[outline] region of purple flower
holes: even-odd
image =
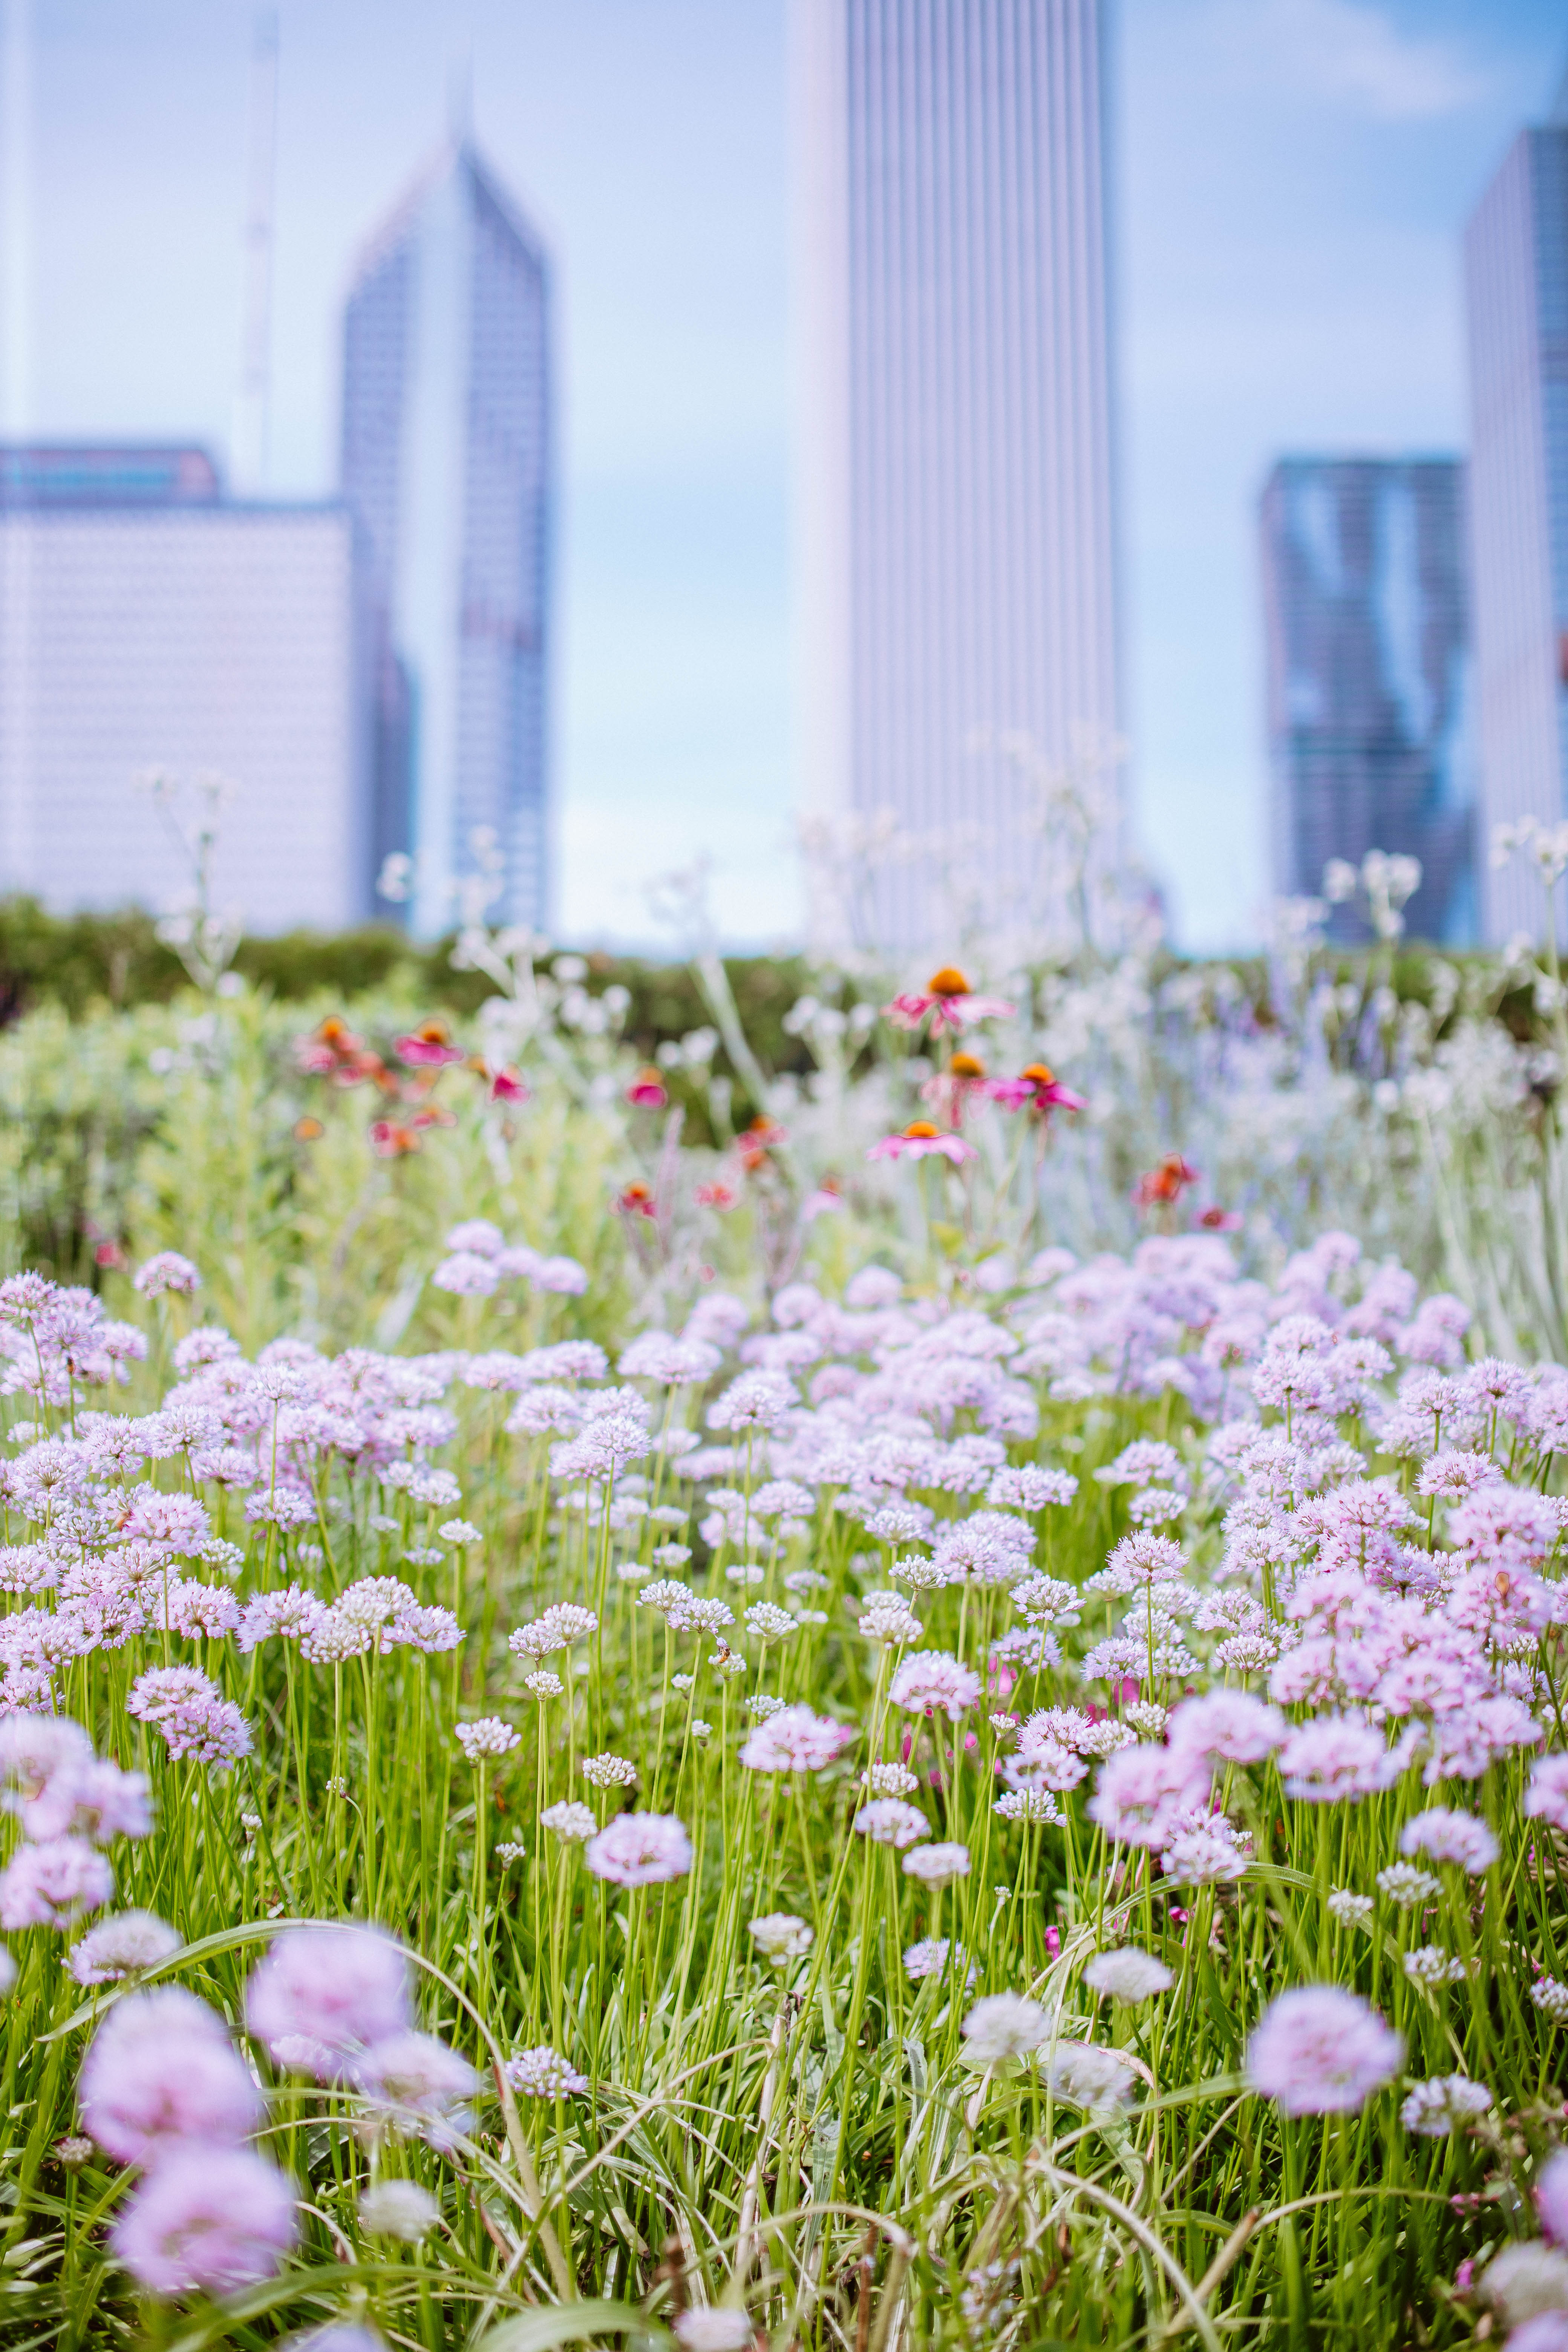
[[[1373,1726],[1352,1717],[1327,1716],[1297,1727],[1284,1744],[1279,1759],[1287,1796],[1311,1802],[1353,1801],[1388,1787],[1404,1767],[1405,1758],[1387,1748],[1383,1734]]]
[[[874,1843],[903,1848],[930,1836],[930,1826],[924,1814],[918,1808],[895,1798],[876,1799],[860,1809],[854,1818],[853,1830]]]
[[[1114,1842],[1159,1848],[1177,1827],[1183,1816],[1207,1804],[1209,1774],[1196,1757],[1161,1747],[1143,1745],[1118,1749],[1103,1763],[1087,1811]]]
[[[1568,1832],[1568,1754],[1557,1754],[1542,1758],[1534,1764],[1521,1807],[1527,1816],[1544,1819],[1553,1828]]]
[[[157,1726],[173,1759],[191,1755],[200,1761],[225,1768],[251,1751],[250,1731],[237,1706],[225,1699],[210,1678],[194,1667],[176,1666],[152,1670],[136,1678],[126,1704],[129,1714]]]
[[[183,1989],[168,1988],[130,1996],[115,2005],[89,2047],[80,2073],[79,2095],[84,2122],[91,2137],[110,2154],[126,2163],[152,2163],[181,2142],[200,2141],[215,2149],[238,2143],[258,2127],[265,2114],[261,2095],[214,2010]]]
[[[133,1276],[133,1286],[144,1297],[156,1297],[167,1292],[190,1295],[199,1286],[201,1278],[198,1270],[191,1261],[177,1252],[167,1250],[156,1254],[142,1264]]]
[[[1445,1807],[1433,1807],[1407,1821],[1400,1835],[1400,1852],[1407,1857],[1423,1854],[1439,1862],[1458,1864],[1471,1875],[1482,1875],[1499,1858],[1499,1843],[1489,1824],[1475,1815]]]
[[[124,1772],[110,1761],[89,1759],[69,1762],[51,1776],[46,1789],[22,1807],[24,1835],[39,1842],[69,1833],[103,1844],[121,1835],[139,1838],[148,1834],[152,1826],[150,1786],[143,1774]]]
[[[1275,2101],[1286,2116],[1359,2111],[1369,2095],[1393,2079],[1403,2063],[1403,2041],[1364,2000],[1338,1987],[1318,1985],[1297,1988],[1279,1996],[1263,2014],[1248,2044],[1247,2066],[1254,2089]]]
[[[293,2190],[283,2174],[249,2149],[205,2146],[173,2149],[119,2211],[110,2239],[118,2259],[148,2292],[165,2298],[198,2290],[216,2295],[271,2276],[296,2240]]]
[[[1181,1702],[1173,1714],[1168,1734],[1170,1747],[1193,1756],[1215,1758],[1230,1762],[1249,1763],[1262,1760],[1280,1746],[1287,1734],[1287,1722],[1278,1709],[1246,1693],[1218,1690]]]
[[[395,2131],[413,2132],[437,2148],[450,2148],[472,2123],[466,2103],[479,2088],[479,2077],[467,2061],[435,2038],[406,2028],[377,2041],[356,2060],[351,2074],[353,2087],[366,2102],[374,2120]]]
[[[978,1701],[981,1692],[980,1675],[950,1654],[940,1652],[916,1652],[905,1657],[893,1677],[889,1693],[891,1703],[915,1714],[944,1709],[953,1722]]]
[[[753,1770],[771,1773],[820,1770],[832,1763],[857,1734],[828,1717],[818,1717],[808,1706],[798,1704],[781,1708],[749,1733],[739,1752],[742,1764]]]
[[[83,1839],[68,1836],[20,1847],[0,1877],[0,1927],[11,1930],[37,1926],[64,1929],[85,1911],[100,1908],[113,1894],[114,1877],[110,1862]]]
[[[1568,2244],[1568,2151],[1561,2148],[1549,2157],[1537,2177],[1534,2189],[1536,2205],[1543,2234],[1556,2245]]]
[[[668,1882],[689,1872],[694,1860],[691,1845],[682,1822],[676,1817],[632,1811],[620,1814],[587,1843],[584,1857],[589,1871],[611,1883],[626,1887]]]
[[[330,2079],[342,2073],[351,2055],[404,2032],[412,2022],[407,1959],[399,1946],[378,1931],[356,1927],[314,1924],[285,1930],[275,1940],[249,1979],[246,1996],[246,2021],[279,2065]]]

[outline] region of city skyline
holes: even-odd
[[[633,9],[596,0],[567,17],[532,0],[474,0],[455,17],[419,0],[312,12],[281,0],[272,442],[274,490],[321,495],[335,482],[333,356],[346,257],[437,125],[451,52],[471,43],[480,137],[566,251],[560,740],[564,887],[560,923],[576,937],[650,935],[639,879],[710,845],[725,934],[763,940],[799,922],[789,841],[784,13],[780,0],[741,13],[697,0]],[[1392,450],[1458,445],[1465,408],[1457,257],[1461,223],[1520,122],[1541,115],[1561,64],[1562,11],[1541,1],[1121,0],[1114,56],[1128,483],[1128,731],[1136,818],[1187,945],[1229,945],[1259,933],[1263,898],[1263,665],[1252,513],[1269,458],[1282,446]],[[33,427],[51,438],[186,437],[226,446],[238,349],[249,0],[146,0],[132,26],[89,0],[35,17]]]

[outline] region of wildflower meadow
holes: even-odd
[[[1568,2347],[1568,1195],[1557,1109],[1568,1002],[1552,953],[1429,966],[1420,998],[1393,985],[1401,875],[1363,873],[1373,942],[1349,971],[1322,944],[1322,908],[1290,910],[1261,975],[1164,964],[1135,925],[1057,959],[880,976],[865,957],[826,962],[788,1018],[811,1067],[782,1078],[762,1065],[716,955],[696,956],[711,1023],[642,1059],[585,964],[468,919],[457,952],[495,992],[471,1018],[383,992],[301,1013],[211,971],[170,1006],[26,1014],[0,1038],[7,1270],[0,1283],[0,1978],[6,2127],[0,2151],[0,2342],[19,2347],[683,2347],[686,2352],[915,2352],[921,2347]],[[1523,843],[1553,885],[1568,845]]]

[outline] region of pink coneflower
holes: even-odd
[[[444,1022],[433,1020],[423,1024],[416,1031],[395,1039],[394,1050],[404,1062],[412,1066],[441,1067],[466,1060],[464,1050],[451,1044],[449,1032]]]
[[[929,1121],[914,1120],[901,1132],[884,1136],[869,1148],[866,1157],[870,1160],[898,1160],[906,1156],[914,1159],[935,1155],[944,1157],[956,1166],[978,1156],[974,1147],[954,1133],[942,1131]]]
[[[1027,1107],[1044,1115],[1055,1108],[1076,1111],[1087,1108],[1087,1100],[1062,1085],[1047,1065],[1037,1063],[1026,1066],[1018,1076],[990,1081],[985,1091],[1005,1109],[1012,1111]]]
[[[668,1091],[658,1070],[650,1065],[639,1070],[625,1090],[625,1098],[632,1107],[658,1108],[663,1108],[668,1100]]]
[[[1214,1204],[1201,1213],[1196,1222],[1199,1228],[1206,1231],[1227,1232],[1240,1230],[1244,1221],[1240,1213]]]
[[[955,967],[942,967],[931,976],[924,993],[900,993],[882,1011],[898,1027],[917,1030],[930,1015],[933,1038],[948,1027],[956,1033],[987,1017],[1009,1017],[1015,1009],[1010,1002],[973,993],[965,975]]]
[[[1338,1987],[1314,1984],[1282,1993],[1264,2013],[1248,2044],[1247,2065],[1255,2090],[1277,2102],[1285,2116],[1359,2111],[1370,2095],[1394,2078],[1404,2060],[1402,2038],[1361,1997]]]
[[[697,1205],[713,1209],[721,1213],[728,1212],[735,1206],[738,1196],[732,1187],[720,1181],[700,1184],[695,1188],[694,1198]]]
[[[1180,1200],[1183,1192],[1197,1181],[1200,1171],[1191,1166],[1180,1153],[1170,1153],[1155,1168],[1141,1176],[1133,1189],[1131,1196],[1134,1205],[1142,1208],[1173,1204]]]
[[[520,1105],[525,1104],[531,1100],[530,1089],[516,1069],[508,1066],[489,1073],[490,1082],[489,1097],[490,1101]]]

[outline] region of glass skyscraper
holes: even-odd
[[[884,948],[952,951],[959,899],[983,909],[987,931],[1043,944],[1059,910],[1066,861],[1053,826],[1049,772],[1101,757],[1118,714],[1102,9],[1099,0],[795,0],[798,264],[804,322],[801,500],[802,800],[847,834],[898,830],[903,845],[869,879],[866,928]]]
[[[1465,242],[1465,286],[1470,390],[1472,551],[1483,845],[1496,825],[1531,815],[1552,826],[1568,814],[1568,128],[1555,123],[1520,132],[1471,217]],[[1517,857],[1494,871],[1483,857],[1483,915],[1488,941],[1500,944],[1518,932],[1539,936],[1545,916],[1536,875]]]
[[[1260,520],[1267,632],[1267,694],[1274,884],[1282,896],[1318,896],[1331,858],[1358,865],[1371,848],[1415,856],[1424,877],[1405,912],[1411,934],[1456,947],[1474,940],[1476,922],[1464,467],[1455,458],[1383,459],[1290,457],[1277,463],[1263,491]],[[1336,937],[1365,936],[1352,907],[1341,906],[1331,919]]]
[[[504,866],[503,919],[538,927],[546,922],[551,895],[547,713],[552,457],[549,261],[540,239],[465,140],[452,142],[374,238],[356,267],[344,317],[342,487],[364,531],[374,660],[375,827],[378,853],[414,853],[413,927],[435,936],[454,919],[453,884],[473,867],[472,835],[480,827],[492,832]]]

